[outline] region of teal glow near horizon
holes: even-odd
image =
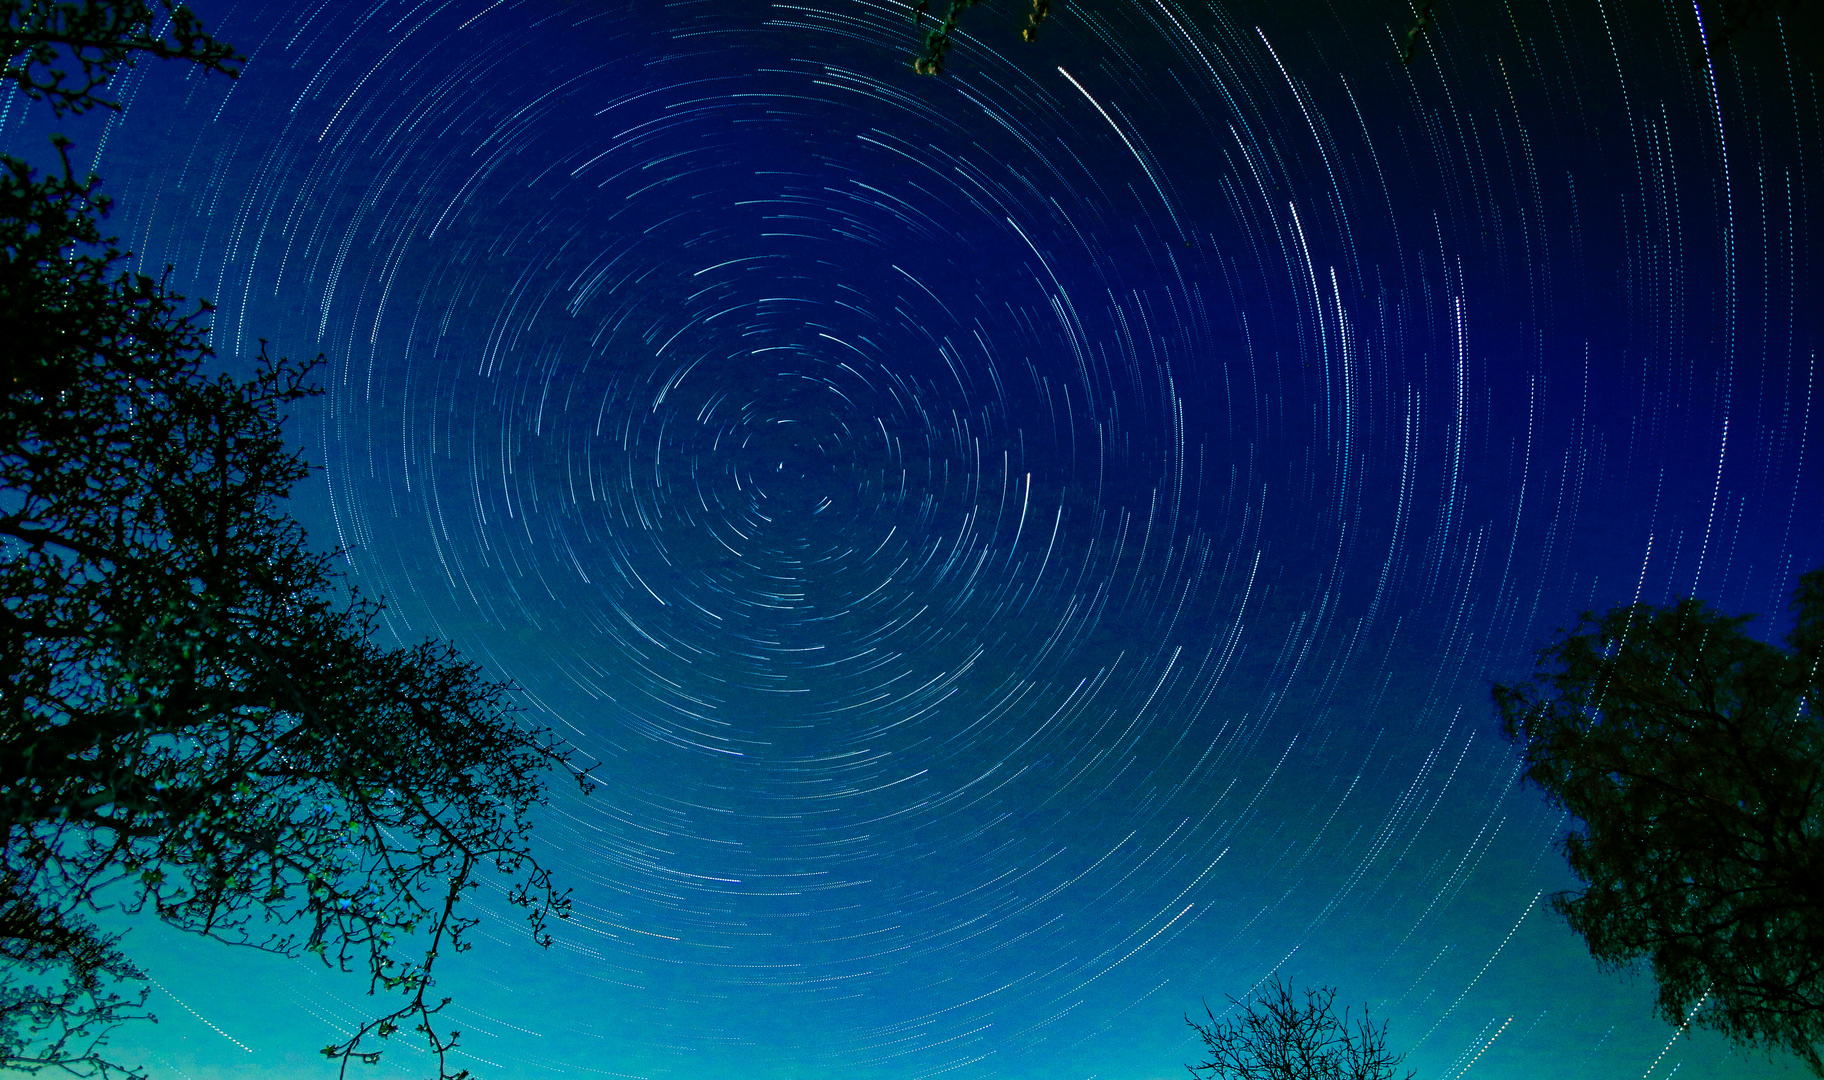
[[[1488,683],[1528,674],[1530,650],[1585,610],[1697,594],[1777,639],[1795,576],[1824,561],[1814,223],[1821,187],[1815,56],[1778,19],[1744,33],[1725,56],[1702,53],[1692,10],[1640,2],[1441,10],[1418,60],[1402,68],[1393,43],[1408,10],[1076,0],[1023,46],[1018,5],[971,9],[942,77],[913,76],[909,12],[893,2],[558,3],[545,0],[202,5],[199,12],[251,59],[237,82],[144,65],[119,83],[124,113],[65,125],[117,201],[111,223],[144,269],[173,263],[176,288],[212,300],[222,366],[244,371],[258,348],[325,357],[323,396],[293,419],[316,475],[294,509],[364,591],[387,599],[387,640],[446,638],[518,689],[528,714],[601,763],[588,799],[556,783],[532,845],[577,904],[551,950],[536,949],[497,888],[480,889],[475,950],[439,962],[477,1076],[901,1080],[1158,1080],[1200,1058],[1184,1017],[1283,975],[1369,1009],[1423,1080],[1759,1078],[1803,1073],[1653,1016],[1651,974],[1601,972],[1548,904],[1571,881],[1554,846],[1570,823],[1527,786],[1491,715]],[[157,1025],[120,1030],[113,1044],[163,1080],[330,1076],[319,1049],[372,1013],[360,979],[138,925],[128,941],[153,975]],[[0,142],[41,149],[49,119],[9,98]],[[425,1058],[399,1038],[368,1077],[415,1076]]]

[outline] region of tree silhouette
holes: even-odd
[[[1254,998],[1244,1001],[1229,997],[1231,1004],[1245,1010],[1237,1019],[1219,1019],[1205,1003],[1206,1022],[1185,1018],[1204,1043],[1208,1059],[1202,1064],[1185,1066],[1196,1080],[1392,1080],[1404,1056],[1386,1050],[1386,1022],[1377,1028],[1370,1022],[1366,1007],[1352,1028],[1347,1009],[1340,1019],[1334,1012],[1335,987],[1306,988],[1302,1007],[1289,987],[1276,975]],[[1403,1080],[1412,1080],[1411,1070]]]
[[[379,605],[346,592],[283,503],[309,466],[283,441],[283,409],[312,394],[308,366],[262,354],[250,377],[206,376],[208,304],[188,304],[161,280],[121,269],[124,253],[100,232],[107,205],[94,178],[77,178],[60,137],[61,170],[42,177],[16,158],[0,159],[0,370],[7,389],[0,411],[0,1004],[0,1070],[102,1076],[133,1073],[105,1056],[107,1031],[144,1013],[143,973],[85,914],[111,905],[219,940],[291,955],[313,954],[403,998],[323,1053],[332,1059],[377,1061],[381,1040],[409,1025],[425,1039],[441,1074],[458,1033],[439,1029],[431,974],[438,956],[468,948],[459,902],[488,868],[505,874],[541,945],[550,915],[565,916],[569,902],[527,851],[529,810],[545,799],[544,772],[563,766],[588,790],[587,775],[549,732],[522,724],[507,690],[441,644],[386,649],[371,641]],[[180,9],[169,9],[177,44],[151,48],[147,8],[130,0],[118,6],[12,7],[11,43],[35,42],[5,73],[60,113],[112,106],[96,92],[133,54],[171,55],[222,71],[231,55]],[[53,32],[66,33],[83,81],[67,85],[61,72]],[[38,19],[35,39],[19,29],[22,9]]]
[[[201,21],[186,7],[161,0],[156,11],[143,0],[82,0],[78,3],[43,0],[0,0],[0,76],[12,81],[29,99],[47,101],[58,116],[83,113],[96,106],[118,111],[119,103],[96,94],[112,76],[141,56],[188,61],[234,78],[243,59],[233,48],[203,33]],[[161,29],[154,24],[162,17],[170,25]]]
[[[1816,1074],[1824,1075],[1817,1047],[1824,1041],[1824,652],[1824,568],[1801,576],[1793,603],[1798,615],[1787,652],[1750,636],[1741,629],[1752,616],[1725,617],[1693,598],[1664,609],[1641,604],[1585,616],[1577,629],[1542,649],[1534,681],[1492,688],[1504,730],[1524,748],[1528,778],[1580,821],[1562,843],[1570,868],[1588,887],[1556,896],[1553,903],[1603,964],[1619,967],[1647,958],[1658,984],[1658,1011],[1675,1026],[1703,1004],[1693,1021],[1743,1043],[1792,1051]]]

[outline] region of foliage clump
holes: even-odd
[[[1616,968],[1647,960],[1658,983],[1658,1012],[1676,1027],[1703,1003],[1693,1021],[1743,1043],[1790,1050],[1817,1075],[1824,1075],[1818,1049],[1824,1042],[1824,721],[1824,572],[1824,567],[1801,576],[1794,598],[1797,620],[1785,651],[1755,638],[1742,629],[1752,616],[1727,617],[1692,598],[1664,608],[1638,604],[1584,617],[1577,629],[1539,651],[1539,672],[1529,683],[1493,687],[1504,730],[1524,748],[1528,778],[1578,820],[1561,844],[1571,869],[1587,887],[1558,895],[1552,902],[1599,960]]]

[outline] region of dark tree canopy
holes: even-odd
[[[249,376],[208,375],[207,304],[188,304],[161,280],[121,269],[125,255],[99,228],[108,205],[93,178],[77,179],[61,138],[62,171],[41,177],[16,158],[0,159],[0,371],[7,388],[0,414],[0,992],[0,1071],[117,1075],[103,1045],[110,1027],[143,1014],[142,971],[84,913],[115,907],[223,941],[294,955],[310,953],[400,996],[347,1040],[322,1049],[331,1059],[376,1058],[380,1040],[409,1024],[427,1041],[440,1071],[457,1034],[439,1028],[431,972],[438,956],[467,948],[459,902],[488,869],[506,875],[538,941],[568,903],[527,851],[528,811],[545,798],[544,773],[557,765],[588,781],[548,732],[523,726],[507,690],[443,645],[385,649],[371,641],[379,606],[340,589],[328,556],[312,550],[284,501],[309,467],[283,440],[283,410],[311,394],[309,366],[262,355]],[[62,34],[121,33],[113,45],[82,36],[86,86],[73,89],[16,57],[5,73],[64,111],[105,103],[93,93],[135,50],[216,67],[232,52],[200,36],[195,20],[173,13],[178,52],[147,47],[145,5],[12,9],[15,48],[22,9]]]
[[[1553,904],[1604,964],[1620,966],[1647,959],[1658,982],[1658,1011],[1675,1026],[1707,998],[1694,1020],[1743,1043],[1789,1050],[1823,1076],[1818,1049],[1824,1042],[1824,721],[1824,568],[1801,576],[1794,600],[1798,620],[1784,651],[1743,632],[1751,616],[1725,617],[1692,598],[1665,609],[1640,604],[1585,617],[1578,629],[1540,651],[1538,674],[1530,684],[1494,686],[1493,696],[1508,735],[1523,745],[1529,778],[1581,823],[1562,843],[1566,858],[1586,889],[1557,896]]]
[[[1370,1022],[1366,1007],[1352,1026],[1347,1008],[1340,1018],[1334,1011],[1335,987],[1306,988],[1302,1006],[1286,983],[1276,976],[1254,997],[1246,1001],[1230,998],[1231,1005],[1244,1009],[1239,1018],[1218,1018],[1205,1004],[1206,1022],[1185,1018],[1204,1043],[1207,1061],[1186,1066],[1194,1080],[1392,1080],[1405,1055],[1387,1051],[1385,1021],[1378,1028]],[[1412,1080],[1410,1070],[1402,1080]]]
[[[57,115],[85,112],[94,107],[119,109],[118,103],[97,94],[113,76],[140,56],[185,60],[233,77],[243,59],[233,48],[203,33],[201,21],[186,7],[159,0],[157,10],[142,0],[0,0],[0,54],[4,59],[0,77],[10,80],[33,100],[47,101]]]

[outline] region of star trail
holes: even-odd
[[[1689,3],[1606,0],[1442,6],[1410,66],[1397,59],[1407,6],[1070,0],[1024,45],[1019,4],[969,9],[941,77],[914,76],[911,9],[893,1],[246,0],[197,10],[250,59],[237,82],[144,63],[120,81],[124,112],[64,125],[117,201],[110,223],[141,268],[213,303],[217,362],[243,372],[265,338],[291,356],[322,354],[325,393],[291,420],[317,472],[294,509],[364,593],[385,597],[387,641],[449,638],[598,767],[591,797],[556,784],[532,844],[576,902],[552,949],[537,949],[498,889],[474,896],[478,945],[440,971],[467,1066],[481,1076],[1142,1080],[1179,1075],[1198,1050],[1182,1018],[1283,975],[1367,1005],[1426,1080],[1801,1075],[1652,1016],[1650,975],[1601,972],[1547,902],[1573,883],[1554,847],[1569,823],[1527,786],[1489,708],[1488,683],[1527,674],[1533,648],[1584,610],[1697,594],[1777,635],[1795,575],[1824,561],[1816,223],[1823,182],[1816,16],[1771,16],[1724,43],[1706,42]],[[138,927],[161,1024],[114,1038],[162,1078],[327,1076],[315,1048],[354,1029],[372,1006],[358,979]],[[50,120],[9,96],[0,140],[38,154]],[[427,1059],[399,1038],[371,1076],[415,1075]]]

